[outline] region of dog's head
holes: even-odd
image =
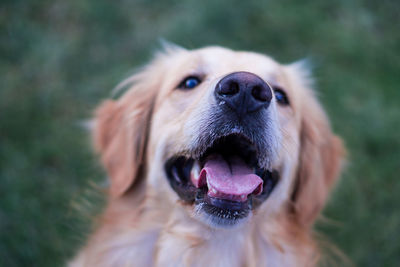
[[[158,195],[166,202],[181,206],[188,211],[190,216],[212,227],[228,227],[249,223],[258,217],[264,221],[282,214],[290,216],[300,225],[310,226],[323,206],[329,191],[339,172],[343,153],[342,143],[331,131],[327,118],[309,87],[307,72],[301,64],[281,65],[266,56],[254,53],[234,51],[217,47],[211,47],[190,51],[175,47],[168,47],[165,52],[158,54],[150,64],[129,80],[134,84],[118,101],[105,101],[97,111],[94,135],[96,147],[100,153],[111,180],[110,193],[112,199],[133,192],[138,180],[145,179],[146,190]]]

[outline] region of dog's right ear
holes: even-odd
[[[127,191],[134,182],[142,165],[143,165],[147,136],[154,99],[154,90],[138,90],[130,89],[134,92],[129,92],[118,100],[108,100],[102,103],[95,113],[95,127],[93,133],[94,145],[96,150],[100,153],[102,162],[106,169],[111,181],[110,192],[111,197],[118,197]]]
[[[95,149],[100,153],[102,162],[106,169],[111,181],[110,194],[113,197],[118,197],[127,191],[135,182],[144,163],[148,134],[150,125],[151,116],[156,96],[166,71],[170,66],[170,59],[172,55],[186,51],[184,49],[171,45],[156,53],[152,61],[139,72],[119,84],[116,89],[117,93],[123,89],[131,85],[125,93],[117,100],[107,100],[96,110],[93,136]]]

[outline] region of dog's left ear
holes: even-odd
[[[95,125],[93,135],[95,149],[100,153],[102,162],[106,169],[111,181],[110,192],[111,197],[118,197],[128,190],[134,183],[140,169],[143,164],[148,131],[154,99],[154,90],[151,88],[143,88],[139,89],[134,87],[118,100],[108,100],[102,103],[96,112],[95,119]]]
[[[309,112],[303,119],[301,127],[300,166],[299,164],[292,198],[295,216],[299,223],[306,226],[311,226],[324,206],[331,189],[338,177],[341,169],[345,151],[341,139],[333,134],[324,118],[320,117],[322,110],[313,110],[314,114]]]
[[[307,80],[303,82],[305,77],[301,77],[304,73],[299,72],[299,68],[304,68],[304,66],[298,64],[290,67],[295,78],[297,86],[302,86],[306,95],[301,96],[303,102],[299,108],[301,114],[300,147],[299,164],[292,194],[292,206],[295,218],[301,225],[309,227],[313,224],[317,216],[324,206],[332,187],[339,176],[345,155],[345,150],[342,142],[340,138],[333,134],[328,119],[313,93]],[[309,76],[309,71],[304,74]]]

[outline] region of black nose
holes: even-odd
[[[272,98],[272,93],[271,89],[265,81],[253,73],[245,72],[236,72],[228,75],[221,79],[216,86],[215,91],[215,95],[220,105],[225,104],[233,110],[240,116],[260,110],[262,108],[267,108]]]

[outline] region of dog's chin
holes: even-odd
[[[251,205],[249,201],[242,202],[232,201],[216,198],[210,197],[204,192],[199,194],[199,197],[195,199],[194,208],[195,213],[194,217],[209,226],[216,228],[237,228],[245,224],[250,218],[252,213],[251,209]]]
[[[279,173],[275,170],[264,169],[257,164],[258,152],[255,145],[244,136],[235,134],[219,138],[209,145],[203,154],[199,157],[190,157],[180,154],[170,157],[165,164],[165,169],[169,184],[183,202],[194,205],[194,217],[213,228],[236,228],[246,223],[252,217],[252,211],[268,199],[279,179]]]

